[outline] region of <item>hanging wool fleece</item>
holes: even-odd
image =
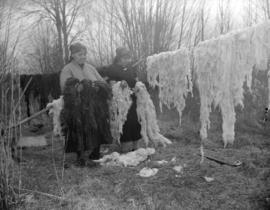
[[[191,71],[190,52],[186,49],[180,49],[180,50],[168,52],[162,52],[162,53],[150,56],[147,59],[147,78],[150,85],[154,87],[157,86],[159,87],[159,91],[160,107],[162,110],[162,104],[164,104],[169,108],[176,107],[179,114],[179,123],[181,120],[182,112],[185,106],[185,98],[189,92],[192,92]]]
[[[211,111],[211,106],[213,103],[215,107],[220,107],[223,121],[222,125],[224,146],[225,146],[229,143],[233,143],[235,135],[234,130],[235,120],[236,122],[235,106],[240,104],[243,108],[243,85],[246,80],[247,86],[251,89],[252,73],[253,67],[266,70],[267,66],[267,61],[270,57],[270,22],[266,22],[266,23],[242,30],[237,31],[221,36],[217,38],[202,42],[194,49],[194,62],[197,79],[196,81],[200,94],[201,105],[200,110],[201,129],[200,131],[201,139],[203,140],[207,138],[207,131],[210,126],[209,116]]]
[[[122,133],[123,129],[123,125],[124,125],[127,119],[127,115],[132,103],[131,96],[132,92],[128,85],[127,85],[125,81],[119,81],[112,85],[112,92],[113,96],[111,101],[110,104],[110,119],[111,133],[114,141],[120,144],[120,137]]]
[[[108,100],[110,100],[111,95],[111,91],[109,87],[103,84],[96,82],[92,82],[89,80],[82,80],[81,82],[77,79],[71,78],[66,81],[65,88],[63,94],[64,105],[63,109],[61,113],[61,121],[63,125],[63,134],[66,139],[66,152],[77,152],[91,150],[98,147],[101,144],[111,143],[111,137],[109,119],[109,113]]]
[[[49,102],[46,107],[49,108],[50,108],[49,114],[52,114],[53,116],[53,123],[54,127],[53,132],[55,136],[60,136],[62,135],[62,131],[60,117],[61,112],[63,108],[64,104],[63,96],[59,96],[61,97],[58,99],[53,100],[50,104]]]
[[[157,123],[156,111],[154,105],[148,92],[145,86],[142,82],[137,82],[134,89],[135,94],[137,98],[137,113],[139,121],[141,125],[141,134],[146,146],[148,146],[149,140],[155,144],[156,145],[160,143],[164,146],[166,146],[166,144],[171,144],[172,142],[168,139],[162,135],[160,133],[159,127]]]

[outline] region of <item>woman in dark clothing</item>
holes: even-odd
[[[137,79],[136,69],[130,65],[131,63],[131,54],[126,48],[120,47],[122,48],[117,48],[116,52],[116,56],[114,60],[113,64],[97,69],[102,77],[108,78],[108,81],[126,81],[130,88],[134,88],[136,83]],[[123,132],[120,138],[121,145],[122,149],[122,152],[128,152],[137,149],[137,145],[138,141],[141,137],[140,130],[141,132],[141,127],[137,116],[136,107],[136,97],[133,93],[131,96],[132,100],[132,104],[127,115],[127,119],[123,127]]]

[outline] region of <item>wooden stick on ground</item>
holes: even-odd
[[[55,195],[42,192],[34,190],[30,190],[21,188],[20,190],[23,191],[31,193],[35,193],[41,195],[55,199],[65,201],[66,201],[68,200],[62,197],[60,197]],[[15,188],[18,190],[20,189]]]
[[[219,157],[216,155],[211,154],[211,152],[212,151],[205,151],[204,154],[204,158],[208,159],[209,160],[213,161],[222,165],[226,165],[234,167],[238,167],[238,166],[242,165],[242,162],[238,161],[239,160],[234,161],[228,158],[223,157],[219,154],[218,153]],[[202,154],[198,154],[196,155],[202,156]],[[209,152],[210,154],[208,154]]]

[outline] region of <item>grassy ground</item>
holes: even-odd
[[[207,160],[200,164],[199,148],[200,144],[198,133],[191,131],[178,129],[175,122],[170,122],[165,118],[160,122],[162,132],[173,140],[173,144],[165,148],[157,148],[156,154],[152,156],[150,160],[136,167],[115,167],[79,168],[73,165],[63,171],[63,163],[62,142],[58,139],[53,140],[51,145],[45,148],[27,149],[23,150],[23,158],[27,161],[22,166],[22,188],[32,191],[21,191],[25,202],[18,208],[30,210],[47,209],[148,209],[172,210],[179,209],[222,209],[226,210],[233,209],[268,209],[269,205],[266,198],[270,198],[270,144],[269,137],[252,133],[237,133],[235,146],[223,150],[220,132],[211,130],[209,138],[212,143],[206,148],[224,157],[242,161],[243,165],[239,167],[234,167],[223,165]],[[159,168],[158,174],[150,178],[142,178],[136,174],[145,166]],[[174,166],[180,165],[184,166],[183,173],[178,174],[173,170]],[[75,160],[75,156],[71,154],[66,156],[66,160],[71,163]],[[169,164],[157,165],[156,160],[167,160]],[[213,182],[207,182],[204,178],[205,176],[214,178]],[[46,193],[51,195],[43,195],[34,191]],[[176,156],[176,162],[169,161]]]

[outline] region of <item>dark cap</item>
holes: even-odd
[[[123,47],[120,47],[116,49],[116,57],[120,58],[125,57],[131,57],[131,53],[127,48]]]
[[[85,52],[87,52],[87,48],[82,44],[78,42],[76,43],[75,43],[71,45],[70,46],[70,53],[73,54],[74,54],[83,50],[85,50]]]

